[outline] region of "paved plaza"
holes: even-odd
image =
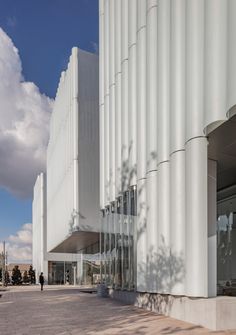
[[[95,334],[100,335],[108,335],[119,334],[123,335],[182,334],[236,334],[236,332],[212,332],[202,327],[186,323],[170,318],[157,315],[153,313],[138,309],[132,306],[124,305],[109,298],[99,298],[94,294],[85,293],[74,287],[62,287],[46,286],[42,293],[37,285],[33,287],[11,287],[4,292],[0,292],[3,296],[0,299],[0,334],[3,335],[69,335],[91,335]]]

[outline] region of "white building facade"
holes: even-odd
[[[46,282],[48,279],[48,264],[46,258],[46,214],[47,216],[46,209],[46,174],[42,173],[38,175],[34,187],[33,197],[32,212],[32,264],[35,271],[36,278],[36,282],[38,282],[38,279],[41,272],[43,272],[45,277]]]
[[[223,275],[224,269],[218,256],[221,233],[233,238],[234,208],[228,209],[220,204],[234,195],[233,186],[236,182],[234,170],[236,153],[234,119],[236,100],[236,1],[230,0],[99,0],[100,48],[100,97],[100,207],[103,213],[101,241],[104,279],[109,286],[118,289],[134,290],[139,293],[139,306],[156,294],[160,295],[210,298],[217,296],[217,289],[221,286],[220,277],[233,281],[235,259],[228,260],[228,279]],[[186,298],[186,307],[177,300],[179,312],[175,310],[171,315],[193,322],[197,322],[212,328],[221,328],[216,311],[211,321],[203,321],[203,314],[197,312],[204,300],[199,300],[191,316],[187,310],[191,301]],[[227,223],[221,223],[221,215],[227,218]]]
[[[42,173],[37,176],[34,188],[32,212],[32,219],[33,227],[32,234],[33,238],[32,245],[32,256],[33,268],[35,271],[36,279],[36,283],[38,283],[40,273],[43,272],[46,284],[74,284],[83,282],[84,275],[83,262],[83,257],[81,254],[65,253],[51,253],[47,252],[47,202],[46,179],[46,173]]]
[[[96,243],[98,249],[99,233],[99,116],[98,110],[99,106],[98,99],[98,56],[73,47],[67,70],[62,73],[50,122],[50,134],[47,155],[47,245],[49,252],[65,252],[76,253]]]
[[[36,278],[42,271],[49,284],[91,284],[99,280],[100,276],[99,238],[100,232],[99,203],[99,122],[98,81],[98,56],[79,49],[75,47],[72,51],[67,69],[61,75],[50,123],[49,142],[47,152],[47,179],[44,173],[38,176],[34,189],[33,212],[33,265],[36,270]]]

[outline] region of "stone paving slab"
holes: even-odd
[[[161,316],[134,307],[122,304],[109,298],[99,298],[94,294],[80,293],[79,288],[71,287],[59,287],[47,286],[42,293],[37,285],[29,287],[11,287],[6,292],[2,292],[2,298],[0,298],[0,335],[11,335],[98,335],[126,335],[183,334],[236,334],[236,331],[216,332],[210,331],[202,327],[177,320],[165,316]]]

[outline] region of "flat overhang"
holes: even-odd
[[[208,146],[208,156],[209,158],[217,161],[217,189],[220,190],[230,187],[232,185],[236,184],[236,116],[234,116],[226,121],[217,128],[211,133],[208,136],[209,145]]]
[[[99,241],[99,233],[97,232],[77,231],[75,232],[74,232],[62,242],[54,248],[48,252],[65,253],[78,253],[82,251],[82,250],[91,246]]]

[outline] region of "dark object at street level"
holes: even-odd
[[[44,279],[43,273],[42,271],[39,277],[39,282],[41,286],[41,291],[43,291]]]

